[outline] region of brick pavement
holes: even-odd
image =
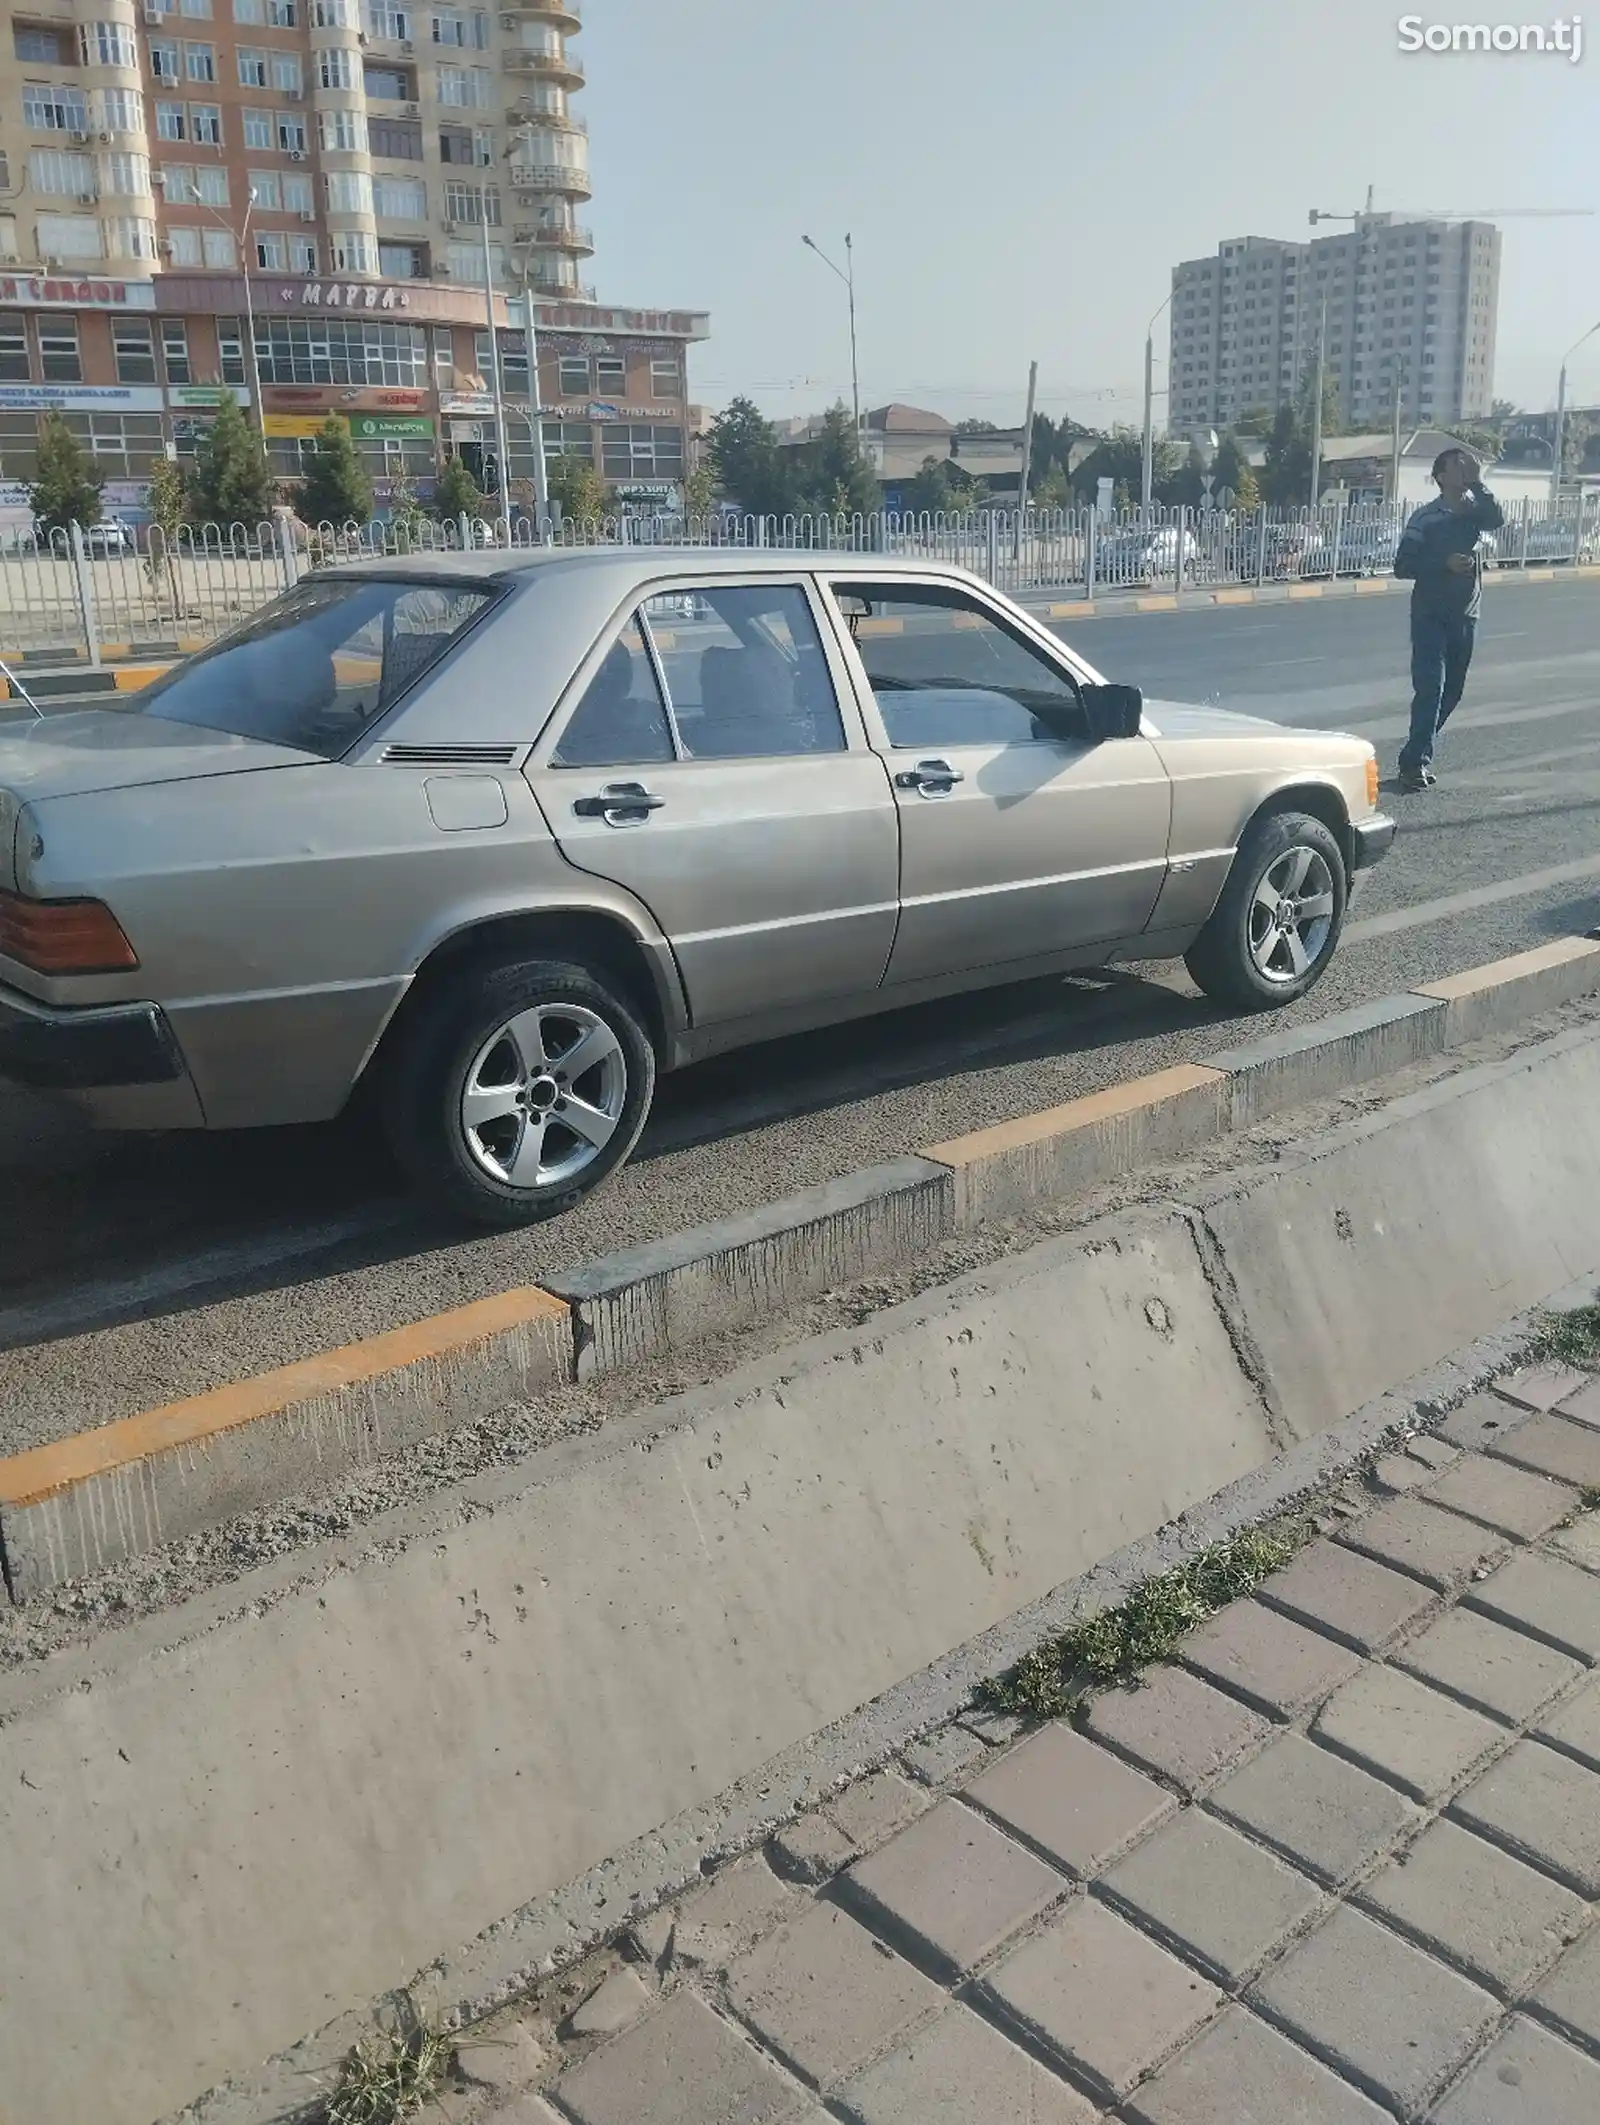
[[[1600,1382],[1545,1371],[1509,1381],[1373,1469],[1370,1512],[1353,1517],[1199,1632],[1141,1688],[1100,1696],[1078,1724],[968,1716],[803,1817],[541,1997],[505,2012],[462,2047],[467,2062],[498,2042],[506,2065],[423,2114],[442,2125],[1014,2125],[1596,2125],[1600,2111],[1600,1516],[1574,1485],[1600,1485]]]

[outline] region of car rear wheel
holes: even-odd
[[[1321,820],[1301,813],[1278,813],[1254,822],[1242,841],[1216,909],[1184,959],[1192,978],[1214,1000],[1247,1010],[1272,1009],[1292,1002],[1310,991],[1332,960],[1344,919],[1348,888],[1345,862],[1336,837]]]
[[[400,1036],[382,1092],[386,1131],[397,1160],[415,1187],[446,1210],[488,1227],[507,1228],[557,1215],[599,1187],[629,1156],[645,1123],[654,1089],[655,1052],[631,1005],[611,985],[580,966],[553,961],[468,968],[419,1003]]]

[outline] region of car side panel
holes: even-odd
[[[669,948],[646,910],[617,887],[574,871],[552,843],[528,785],[510,768],[491,778],[504,793],[503,826],[443,832],[436,824],[424,785],[441,781],[440,771],[325,764],[47,801],[35,808],[45,852],[30,865],[26,889],[39,896],[89,894],[110,904],[141,958],[126,974],[26,984],[45,1001],[87,1003],[147,998],[163,1005],[182,1046],[211,1127],[316,1120],[338,1111],[417,970],[437,945],[457,932],[508,914],[578,910],[613,915],[632,933],[656,971],[670,1044],[683,1029],[682,994]]]

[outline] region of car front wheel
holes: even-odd
[[[387,1133],[397,1159],[413,1185],[443,1208],[484,1226],[505,1228],[544,1219],[573,1207],[618,1168],[636,1145],[652,1100],[655,1071],[654,1050],[632,1007],[608,982],[579,966],[554,961],[467,968],[417,1004],[392,1057],[382,1098]]]
[[[1302,813],[1278,813],[1254,822],[1242,841],[1216,909],[1184,959],[1193,980],[1214,1000],[1247,1010],[1271,1009],[1294,1001],[1312,989],[1332,959],[1343,924],[1348,892],[1345,861],[1336,837],[1321,820]]]

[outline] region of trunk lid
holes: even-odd
[[[108,710],[87,710],[13,722],[0,729],[0,792],[9,792],[19,805],[60,797],[308,763],[313,756],[298,750],[146,715]]]

